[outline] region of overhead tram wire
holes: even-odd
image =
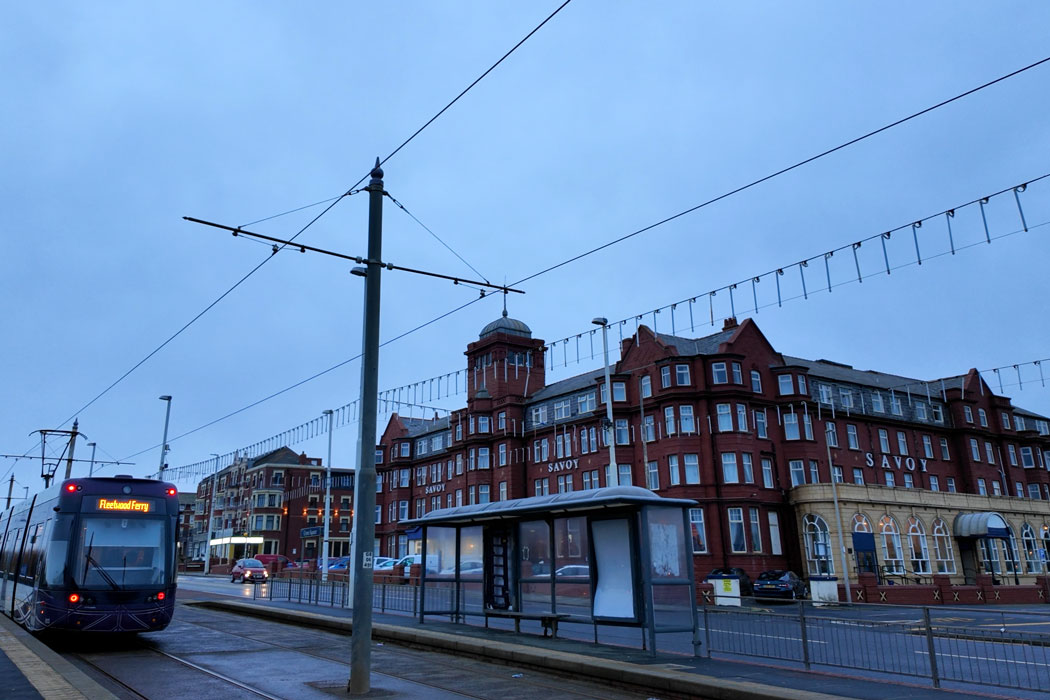
[[[1042,59],[900,119],[784,168],[717,196],[699,204],[577,255],[514,282],[511,286],[515,286],[572,263],[706,207],[841,150],[985,89],[1050,61],[1050,56]]]
[[[384,194],[399,208],[425,230],[435,239],[475,273],[489,283],[489,279],[461,256],[457,251],[452,248],[433,231],[408,210],[401,202],[388,193]]]
[[[551,13],[455,97],[384,158],[380,159],[379,166],[381,166],[399,152],[486,77],[569,4],[572,0],[566,0]],[[306,205],[264,218],[242,225],[246,227],[303,210],[333,200],[324,200]],[[356,183],[349,189],[353,189],[360,185],[370,173],[371,169]]]
[[[572,0],[565,0],[559,6],[501,57],[425,123],[380,161],[380,165],[384,164],[418,136],[511,55],[569,4]],[[231,287],[159,346],[137,363],[60,425],[66,425],[81,412],[98,400],[188,328],[249,278],[271,259],[272,255],[264,259]],[[343,194],[331,199],[304,206],[256,221],[264,221],[315,206],[325,202],[330,202],[328,206],[298,231],[290,240],[294,240],[323,216],[345,197],[355,193],[356,188],[368,177],[371,169]],[[33,448],[26,451],[27,456]]]
[[[186,437],[241,413],[333,371],[360,358],[362,354],[358,354],[296,383],[228,414],[174,437],[168,439],[169,444],[181,438]],[[465,303],[381,343],[379,347],[384,347],[458,312],[480,301],[490,295],[475,297]],[[119,460],[126,461],[150,451],[154,450],[160,445],[154,445]]]
[[[188,436],[252,408],[333,371],[360,358],[358,354],[296,383],[228,414],[170,439],[169,442]],[[381,347],[391,344],[465,308],[483,299],[485,294],[440,315],[381,343]],[[970,201],[946,211],[958,211],[977,202],[1008,192],[1016,188],[1007,188],[993,194]],[[984,241],[954,246],[954,252],[960,252],[967,249],[985,245]],[[1048,226],[1050,221],[1034,224],[1028,224],[1024,230],[1028,231]],[[932,260],[950,254],[946,252],[926,254],[925,260]],[[808,298],[805,294],[784,297],[782,301],[787,302]],[[1041,181],[1050,177],[1050,172],[1027,181],[1026,185]],[[158,444],[124,458],[126,460],[156,449]],[[902,264],[895,265],[890,269],[895,270],[915,265],[916,261],[910,261]],[[652,312],[643,312],[643,314],[633,315],[612,324],[625,323],[636,316],[639,318]],[[1014,235],[1021,231],[992,236],[991,241]],[[837,282],[831,285],[835,288],[855,282],[851,279],[846,281]],[[777,302],[770,302],[759,307],[763,309],[781,304]],[[864,278],[877,276],[883,274],[881,271],[864,275]],[[823,289],[816,286],[809,294],[819,294]],[[938,214],[928,216],[923,220],[930,219],[945,213],[943,210]],[[866,239],[877,238],[884,234],[876,234]],[[850,248],[848,244],[841,249]]]

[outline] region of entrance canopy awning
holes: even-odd
[[[1009,537],[1009,530],[1006,521],[998,512],[979,512],[977,513],[964,513],[956,516],[953,527],[955,537],[974,537],[981,538],[985,537],[1000,538]]]

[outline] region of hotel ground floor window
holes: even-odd
[[[730,536],[731,551],[736,553],[747,552],[745,536],[743,513],[743,508],[729,508],[728,513]]]
[[[1037,574],[1042,573],[1044,566],[1040,558],[1039,549],[1034,529],[1027,521],[1022,528],[1022,543],[1025,554],[1025,560],[1027,572],[1031,574]]]
[[[908,518],[908,539],[910,551],[910,565],[914,573],[925,574],[930,573],[930,563],[925,530],[921,521],[913,516]]]
[[[693,554],[702,554],[707,553],[706,532],[703,509],[699,508],[690,508],[689,512],[691,531]]]
[[[937,573],[942,574],[952,574],[956,573],[956,566],[954,558],[952,540],[946,524],[943,519],[938,519],[933,522],[932,527]]]
[[[890,515],[885,515],[880,519],[878,527],[883,543],[883,562],[888,573],[899,574],[904,573],[903,558],[899,528],[895,520]]]
[[[778,556],[782,554],[782,549],[780,532],[779,517],[778,513],[769,511],[768,516],[771,554]]]
[[[819,515],[807,514],[803,521],[803,530],[808,572],[811,575],[829,575],[834,573],[834,567],[830,555],[831,551],[828,525]]]
[[[758,553],[762,552],[762,541],[760,523],[760,516],[758,508],[749,508],[751,547],[752,551]]]

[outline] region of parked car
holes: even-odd
[[[793,600],[807,598],[807,587],[804,581],[792,571],[782,570],[767,570],[759,574],[754,584],[754,593],[756,597],[767,598],[784,598]]]
[[[340,557],[330,558],[328,564],[329,571],[346,571],[349,565],[350,560],[350,556],[342,556]]]
[[[563,566],[556,570],[555,575],[557,577],[590,577],[590,567],[587,565],[582,565],[576,564]]]
[[[398,560],[390,557],[375,557],[373,560],[373,569],[376,571],[384,571],[391,572]]]
[[[253,583],[264,582],[268,580],[268,573],[265,565],[257,559],[251,558],[237,560],[231,571],[231,582]]]
[[[269,568],[271,564],[277,563],[279,568],[288,569],[298,568],[298,565],[287,557],[283,555],[275,554],[259,554],[252,557],[259,561]]]
[[[423,564],[423,554],[409,554],[397,561],[395,565],[399,564],[404,566],[404,577],[409,578],[412,564]],[[439,556],[436,554],[430,554],[427,558],[427,574],[434,574],[438,573],[438,566]]]
[[[459,571],[461,576],[480,576],[483,571],[483,562],[478,559],[468,559],[460,561]],[[455,576],[456,570],[454,565],[437,572],[442,576]]]
[[[739,578],[740,596],[752,596],[754,593],[752,582],[749,575],[742,569],[738,567],[725,567],[721,568],[717,568],[711,571],[707,578],[716,577],[728,577],[730,576]]]

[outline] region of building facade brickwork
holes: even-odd
[[[982,573],[1029,578],[1043,572],[1050,524],[1050,433],[1046,418],[1015,406],[1008,397],[995,394],[976,372],[926,381],[866,370],[836,362],[789,357],[774,349],[753,320],[727,321],[722,331],[694,340],[655,332],[644,325],[622,343],[620,357],[611,368],[613,424],[606,426],[604,373],[600,369],[546,385],[547,349],[522,322],[504,317],[488,325],[467,348],[468,383],[466,406],[441,419],[391,417],[377,447],[376,554],[403,556],[419,546],[412,528],[401,523],[439,508],[629,483],[672,497],[697,500],[691,512],[695,570],[700,579],[716,567],[741,567],[753,576],[766,569],[791,569],[804,575],[841,574],[840,541],[847,549],[850,578],[872,566],[880,577],[937,574],[937,548],[950,542],[954,568],[943,559],[942,571],[963,583]],[[952,530],[957,515],[970,512],[1000,513],[1013,537],[958,539]],[[853,545],[854,515],[865,515],[874,538],[857,537],[861,548],[876,540],[873,559]],[[830,485],[833,477],[841,483],[840,507],[846,538],[839,538]],[[610,466],[607,439],[615,440],[617,466]]]
[[[262,537],[262,544],[243,545],[225,544],[212,547],[212,557],[225,561],[252,554],[282,554],[292,559],[317,559],[322,541],[321,528],[324,516],[325,470],[322,461],[283,447],[253,459],[236,459],[233,464],[202,480],[197,487],[194,522],[193,559],[203,560],[209,539],[220,540],[233,537]],[[332,469],[332,480],[329,543],[331,557],[349,555],[353,506],[353,470]]]

